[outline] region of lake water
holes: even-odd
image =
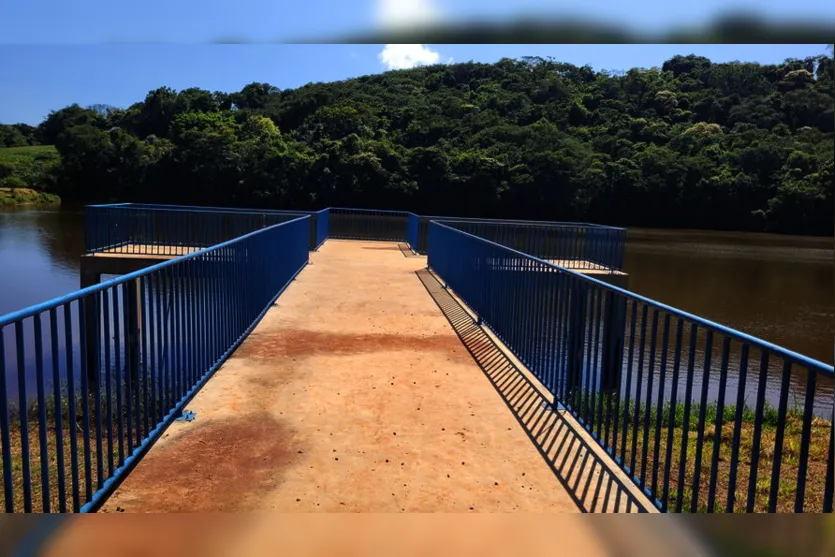
[[[694,231],[631,229],[628,234],[625,269],[630,275],[630,289],[637,293],[758,337],[829,364],[833,364],[833,339],[835,335],[835,255],[832,238],[795,237],[761,234]],[[83,209],[79,207],[56,210],[17,209],[0,211],[0,315],[71,292],[79,287],[79,260],[84,244]]]
[[[764,234],[673,230],[669,231],[633,229],[628,232],[625,269],[630,275],[630,290],[669,305],[744,332],[829,364],[833,364],[835,345],[835,255],[833,238],[798,237]]]

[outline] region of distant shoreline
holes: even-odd
[[[52,205],[61,205],[61,198],[57,195],[45,192],[41,192],[28,188],[9,188],[0,188],[0,207],[23,206]]]

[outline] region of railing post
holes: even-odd
[[[578,280],[574,279],[570,289],[570,313],[568,331],[568,354],[565,379],[566,383],[565,394],[572,405],[582,386],[582,376],[587,307],[587,301],[586,290]]]
[[[309,224],[309,251],[315,251],[317,246],[318,226],[318,212],[312,212],[308,215],[310,219]]]
[[[127,320],[127,327],[126,331],[127,339],[126,347],[127,351],[126,358],[126,362],[129,367],[129,379],[134,386],[139,374],[140,364],[140,353],[139,334],[140,320],[139,295],[140,289],[139,280],[137,279],[134,284],[125,283],[125,301],[126,305],[125,309]]]
[[[84,349],[85,369],[90,386],[98,387],[99,374],[98,365],[98,356],[101,344],[100,340],[100,314],[98,302],[99,294],[94,294],[81,299],[79,303],[80,317],[83,321],[84,333],[87,340],[87,345]],[[100,275],[95,273],[81,272],[80,285],[82,289],[99,283]]]
[[[612,291],[607,291],[605,297],[603,343],[603,358],[604,366],[601,370],[601,391],[606,392],[615,391],[618,387],[620,380],[624,349],[626,315],[625,308],[625,299],[621,299]]]

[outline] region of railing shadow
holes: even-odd
[[[486,332],[478,325],[460,303],[450,294],[430,271],[421,268],[416,274],[451,325],[469,352],[503,399],[540,453],[581,511],[604,513],[635,513],[646,512],[644,504],[615,473],[616,466],[594,450],[579,427],[567,419],[562,408],[552,409],[552,397],[532,382]]]
[[[420,257],[420,255],[414,254],[408,244],[404,243],[398,243],[398,247],[404,256],[408,258]]]

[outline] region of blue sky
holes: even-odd
[[[331,45],[252,45],[100,44],[96,45],[0,45],[0,123],[39,123],[50,111],[74,103],[84,106],[99,103],[125,107],[143,99],[148,91],[164,85],[179,90],[190,87],[232,92],[253,81],[268,82],[283,89],[297,87],[310,82],[332,81],[384,71],[390,67],[404,67],[416,62],[459,62],[466,61],[493,62],[503,57],[546,56],[578,65],[588,64],[597,69],[619,70],[660,65],[675,54],[700,54],[718,62],[735,60],[776,63],[787,58],[823,54],[824,45],[430,45],[335,44]]]

